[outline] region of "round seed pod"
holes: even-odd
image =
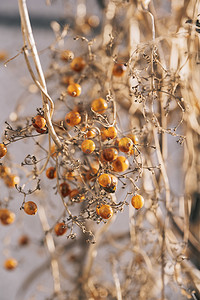
[[[4,268],[7,270],[13,270],[17,267],[18,263],[16,259],[12,258],[8,258],[10,259],[6,259],[4,263]]]
[[[32,201],[29,201],[25,203],[24,206],[24,211],[27,213],[25,214],[31,215],[35,215],[37,211],[37,207],[36,203]]]
[[[0,209],[0,220],[3,225],[8,225],[12,224],[15,220],[15,214],[8,209],[4,208],[5,209]]]
[[[129,163],[127,159],[125,158],[127,157],[122,156],[118,156],[117,159],[112,162],[112,166],[114,171],[117,172],[122,172],[126,171],[129,167]]]
[[[94,111],[100,114],[101,114],[105,113],[106,109],[107,111],[108,105],[105,99],[101,98],[99,98],[94,100],[93,100],[91,104],[91,107],[93,110]]]
[[[7,151],[7,150],[6,146],[2,143],[0,143],[0,158],[4,157],[6,155]]]
[[[82,151],[86,154],[92,154],[90,153],[94,152],[95,148],[95,143],[91,140],[87,139],[83,141],[81,145],[81,147]]]
[[[104,160],[108,162],[114,161],[117,157],[118,156],[118,152],[116,148],[110,147],[111,148],[107,148],[103,149],[102,155]]]
[[[65,234],[67,232],[67,228],[65,223],[63,222],[59,222],[61,223],[57,223],[54,227],[54,231],[57,236],[61,236]]]
[[[141,195],[137,194],[138,195],[133,196],[131,200],[131,202],[132,206],[136,209],[139,209],[143,207],[144,203],[144,199]]]

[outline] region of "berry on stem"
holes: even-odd
[[[61,58],[63,60],[68,62],[69,61],[73,60],[74,58],[74,53],[72,51],[68,50],[63,50],[61,53],[60,59]]]
[[[8,225],[12,224],[15,220],[15,214],[9,210],[7,209],[0,209],[0,220],[3,225]]]
[[[54,227],[55,234],[58,236],[64,235],[66,233],[67,229],[66,224],[63,222],[59,222],[61,223],[57,223]]]
[[[92,110],[100,114],[103,114],[106,110],[108,107],[108,105],[105,99],[101,98],[99,98],[94,100],[93,100],[91,104],[91,108],[94,109]]]
[[[70,83],[67,89],[68,94],[73,97],[76,97],[80,95],[81,93],[81,86],[79,84],[75,83]]]
[[[79,72],[83,70],[86,65],[86,64],[85,60],[81,57],[75,57],[72,61],[70,65],[71,69],[77,72]]]
[[[127,157],[122,156],[118,156],[117,159],[112,162],[112,166],[114,171],[117,172],[122,172],[126,171],[129,167],[129,163],[127,159],[125,158]]]
[[[36,129],[40,129],[44,128],[46,124],[46,120],[43,116],[39,115],[38,115],[33,118],[32,119],[32,124]]]
[[[124,64],[120,63],[116,63],[113,68],[113,72],[112,70],[113,76],[119,77],[122,77],[124,74],[126,70],[126,66]]]
[[[0,143],[0,158],[4,157],[6,155],[7,151],[7,150],[6,146],[2,143]]]
[[[139,209],[143,207],[144,203],[144,199],[141,195],[137,194],[138,195],[133,196],[131,200],[131,202],[132,206],[136,209]]]
[[[47,178],[52,179],[54,179],[56,176],[56,168],[54,167],[50,167],[46,170],[46,174]]]
[[[97,205],[96,212],[96,213],[104,219],[108,219],[112,217],[113,215],[113,210],[111,206],[109,205],[101,205],[99,208]]]
[[[4,268],[7,270],[12,270],[16,268],[18,264],[17,260],[13,258],[8,258],[10,259],[6,259],[4,263]]]
[[[111,148],[107,148],[103,149],[102,156],[105,161],[109,162],[114,161],[117,157],[118,156],[118,152],[116,148],[110,147]]]
[[[72,111],[68,113],[67,113],[65,117],[65,121],[67,125],[71,126],[75,126],[79,124],[81,121],[81,114],[80,116],[79,112]]]
[[[81,147],[82,151],[86,154],[91,154],[95,149],[95,143],[91,140],[87,139],[83,141],[81,145]]]
[[[65,183],[67,182],[62,182],[64,183],[60,184],[60,191],[62,196],[65,197],[66,197],[70,194],[71,190],[69,184]]]
[[[29,201],[25,203],[24,206],[24,211],[27,213],[25,214],[31,215],[35,215],[37,211],[37,207],[36,203],[32,201]]]
[[[130,152],[130,151],[133,147],[133,143],[131,139],[127,137],[122,138],[120,139],[118,144],[119,150],[126,153]]]
[[[9,174],[5,176],[4,179],[5,184],[10,188],[14,188],[15,186],[15,185],[19,184],[20,180],[18,176],[13,174]]]
[[[101,137],[103,141],[107,139],[109,139],[107,140],[113,139],[117,137],[117,130],[116,128],[112,126],[113,127],[107,127],[109,128],[102,127],[101,130]]]

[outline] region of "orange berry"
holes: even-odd
[[[67,115],[66,113],[65,120],[66,124],[70,126],[74,126],[79,124],[81,121],[81,116],[78,112],[74,111],[69,112]]]
[[[113,215],[113,210],[111,206],[109,205],[103,205],[99,207],[98,210],[100,216],[104,219],[108,219],[112,217]]]
[[[79,72],[83,70],[83,69],[86,65],[86,64],[85,60],[81,57],[75,57],[72,61],[70,65],[71,69],[77,72]]]
[[[82,151],[86,154],[91,154],[95,149],[95,143],[91,140],[87,139],[83,141],[81,145],[81,147]]]
[[[119,150],[126,153],[130,152],[130,151],[133,147],[133,143],[131,139],[127,137],[122,138],[120,139],[118,144]]]
[[[106,174],[101,174],[98,178],[98,180],[99,184],[103,187],[109,187],[111,184],[111,179],[110,175],[105,173]]]
[[[105,190],[105,191],[109,193],[114,193],[116,191],[118,180],[114,175],[110,174],[109,173],[111,180],[111,184],[103,189]]]
[[[96,112],[100,114],[103,114],[106,110],[108,107],[108,105],[105,99],[101,98],[100,98],[93,100],[91,104],[91,108]]]
[[[117,129],[114,127],[110,127],[106,128],[104,127],[102,128],[101,129],[101,137],[103,141],[107,139],[113,139],[117,137]]]
[[[118,77],[122,77],[124,74],[126,70],[126,66],[125,65],[120,63],[116,63],[113,68],[113,71],[112,72],[114,76]]]
[[[15,220],[15,214],[9,210],[7,209],[0,209],[0,220],[3,225],[8,225],[12,224]]]
[[[36,129],[40,129],[45,127],[46,123],[46,121],[44,117],[40,115],[38,115],[33,118],[32,119],[32,124]]]
[[[29,201],[25,203],[24,206],[24,211],[29,215],[35,215],[37,211],[37,207],[36,203],[32,201]]]
[[[57,223],[54,228],[54,230],[57,236],[60,236],[66,233],[67,229],[66,224],[63,222],[59,223]]]
[[[140,195],[139,194],[134,196],[133,196],[131,200],[131,203],[132,205],[135,209],[139,209],[143,207],[144,203],[144,198]]]
[[[67,61],[71,61],[74,57],[74,53],[72,51],[68,50],[65,50],[61,52],[61,54],[60,58],[63,60]]]
[[[86,135],[88,139],[89,138],[95,138],[97,135],[98,134],[96,129],[95,128],[91,128],[93,129],[88,130]]]
[[[46,174],[47,178],[52,179],[54,179],[56,176],[56,168],[54,167],[50,167],[46,170]]]
[[[139,142],[139,140],[137,136],[133,134],[129,134],[128,136],[132,141],[136,146]]]
[[[23,235],[19,238],[18,243],[20,246],[27,246],[28,245],[30,241],[28,236],[27,235]]]
[[[10,168],[2,165],[0,165],[0,177],[3,178],[7,175],[9,175],[11,172]]]
[[[60,184],[60,191],[62,196],[65,197],[66,197],[70,194],[71,190],[69,184],[65,183],[67,182],[62,182],[64,183]]]
[[[122,156],[118,156],[116,160],[112,162],[112,166],[114,171],[117,172],[122,172],[126,171],[129,167],[129,163],[127,159],[125,158],[127,157]]]
[[[13,174],[9,174],[5,176],[4,179],[5,184],[10,188],[14,188],[15,186],[15,185],[19,184],[20,180],[19,177]]]
[[[117,158],[118,154],[118,152],[116,148],[110,147],[111,148],[107,148],[103,149],[102,156],[104,160],[109,162],[113,161]]]
[[[71,85],[70,83],[67,89],[68,94],[73,97],[76,97],[80,95],[81,93],[81,86],[79,84],[75,83],[71,83]]]
[[[5,260],[4,264],[4,268],[7,270],[12,270],[16,268],[18,264],[17,260],[13,258],[8,258],[10,259]]]
[[[2,143],[0,143],[0,158],[4,157],[6,155],[7,151],[7,150],[6,146]]]
[[[36,131],[41,134],[43,134],[48,133],[48,129],[46,125],[44,128],[36,128]]]

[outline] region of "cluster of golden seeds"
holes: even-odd
[[[66,113],[64,120],[61,121],[64,127],[63,136],[60,137],[63,142],[63,149],[57,149],[54,144],[51,148],[50,161],[51,166],[46,167],[46,178],[52,181],[56,178],[56,191],[64,200],[67,205],[72,205],[76,203],[86,203],[85,210],[91,218],[95,220],[100,218],[105,219],[110,219],[117,210],[116,202],[113,197],[117,189],[119,181],[129,168],[131,171],[133,157],[138,154],[138,139],[136,135],[132,133],[124,136],[119,131],[115,120],[111,125],[108,121],[110,112],[113,110],[109,97],[98,95],[85,104],[81,99],[82,95],[82,87],[78,76],[85,71],[88,67],[85,59],[81,57],[75,57],[73,52],[69,50],[63,50],[60,57],[64,63],[68,63],[71,73],[62,76],[61,82],[66,85],[67,94],[75,99],[70,98],[74,108]],[[31,121],[31,125],[34,130],[41,135],[48,132],[48,127],[43,112],[38,110],[38,114],[33,117]],[[10,169],[4,166],[0,166],[0,177],[3,178],[8,187],[13,187],[19,183],[19,177],[11,174]],[[6,225],[14,222],[15,215],[7,209],[2,208],[0,214],[0,219],[1,223]],[[37,204],[32,201],[24,201],[21,207],[27,215],[35,215],[37,211]],[[112,75],[118,79],[126,74],[126,66],[120,62],[113,65]],[[79,153],[79,164],[75,167],[72,162],[70,167],[65,166],[65,161],[72,158],[68,155],[72,149],[74,153]],[[65,234],[67,230],[67,226],[65,221],[60,222],[58,221],[54,227],[54,231],[57,236]],[[130,203],[137,209],[141,208],[144,203],[143,197],[139,195],[134,195]],[[4,157],[8,150],[4,144],[0,144],[0,158]],[[71,138],[65,143],[65,131],[70,132]],[[107,122],[100,122],[105,118]]]

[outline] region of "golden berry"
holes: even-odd
[[[118,154],[118,152],[116,148],[110,147],[111,148],[107,148],[103,149],[102,156],[104,160],[109,162],[113,161],[117,158]]]
[[[112,217],[113,215],[113,210],[111,206],[109,205],[103,205],[99,207],[98,210],[100,216],[104,219],[108,219]]]
[[[116,191],[118,180],[114,175],[110,174],[109,173],[111,180],[111,184],[109,186],[105,187],[104,188],[105,191],[109,193],[114,193]]]
[[[75,57],[72,61],[70,65],[71,69],[77,72],[79,72],[83,70],[83,69],[86,65],[86,64],[85,60],[81,57]]]
[[[98,178],[98,180],[99,184],[103,187],[109,187],[111,184],[111,179],[110,175],[105,173],[106,174],[101,174]]]
[[[143,207],[144,203],[144,199],[141,195],[137,194],[138,195],[133,196],[131,200],[131,202],[132,206],[136,209],[139,209]]]
[[[9,175],[11,172],[10,168],[2,165],[0,165],[0,177],[3,178],[7,175]]]
[[[128,136],[132,141],[136,146],[139,142],[139,140],[137,136],[133,134],[129,134]]]
[[[13,174],[9,174],[5,176],[4,179],[5,184],[10,188],[14,188],[15,186],[15,185],[19,184],[20,180],[19,177]]]
[[[91,108],[96,112],[100,114],[103,114],[106,110],[108,107],[108,105],[105,99],[101,98],[100,98],[93,100],[91,104]]]
[[[36,128],[36,131],[41,134],[43,134],[48,133],[48,129],[46,125],[44,128]]]
[[[38,115],[33,118],[32,119],[32,124],[36,129],[40,129],[45,127],[46,123],[46,121],[44,117],[40,115]]]
[[[35,215],[37,211],[37,207],[36,203],[32,201],[29,201],[25,203],[24,206],[24,211],[29,215]]]
[[[27,246],[28,245],[30,241],[28,236],[27,235],[23,235],[19,238],[18,242],[19,246]]]
[[[119,150],[126,153],[130,152],[130,151],[133,147],[133,143],[131,139],[127,137],[122,138],[120,139],[118,144]]]
[[[66,113],[65,120],[66,124],[70,126],[74,126],[79,124],[81,121],[81,116],[78,112],[72,111],[70,112],[67,114]]]
[[[8,258],[10,259],[5,260],[4,264],[4,268],[7,270],[12,270],[16,268],[18,264],[17,260],[13,258]]]
[[[116,128],[112,126],[113,127],[104,128],[106,127],[101,128],[101,137],[103,141],[107,139],[109,139],[107,140],[113,139],[117,137],[117,130]]]
[[[74,57],[74,53],[72,51],[68,50],[65,50],[61,52],[61,56],[60,56],[62,60],[69,61],[71,61]]]
[[[70,83],[67,89],[68,94],[73,97],[76,97],[80,95],[81,93],[81,86],[79,84],[75,83],[71,83],[71,85]]]
[[[81,145],[81,147],[82,151],[86,154],[91,154],[95,149],[95,143],[91,140],[87,139],[83,141]]]
[[[70,194],[71,190],[69,184],[65,183],[67,182],[62,182],[64,183],[60,184],[60,191],[62,196],[65,197],[66,197]]]
[[[126,66],[125,65],[120,63],[116,63],[113,68],[113,75],[117,77],[122,77],[124,74],[126,70]]]
[[[50,167],[46,170],[46,174],[47,178],[52,179],[54,179],[56,176],[56,168],[54,167]]]
[[[122,172],[126,171],[129,167],[129,163],[127,159],[125,158],[127,157],[122,156],[118,156],[116,160],[112,162],[112,166],[114,171],[117,172]]]
[[[6,155],[7,151],[7,150],[6,146],[2,143],[0,143],[0,158],[4,157]]]
[[[66,224],[63,222],[59,223],[57,223],[54,228],[54,230],[57,236],[60,236],[66,233],[67,229]]]
[[[9,210],[7,209],[0,209],[0,220],[3,225],[8,225],[12,224],[15,220],[15,214]]]
[[[93,129],[88,130],[86,135],[88,139],[89,138],[95,138],[97,135],[97,130],[95,128],[91,128]]]

